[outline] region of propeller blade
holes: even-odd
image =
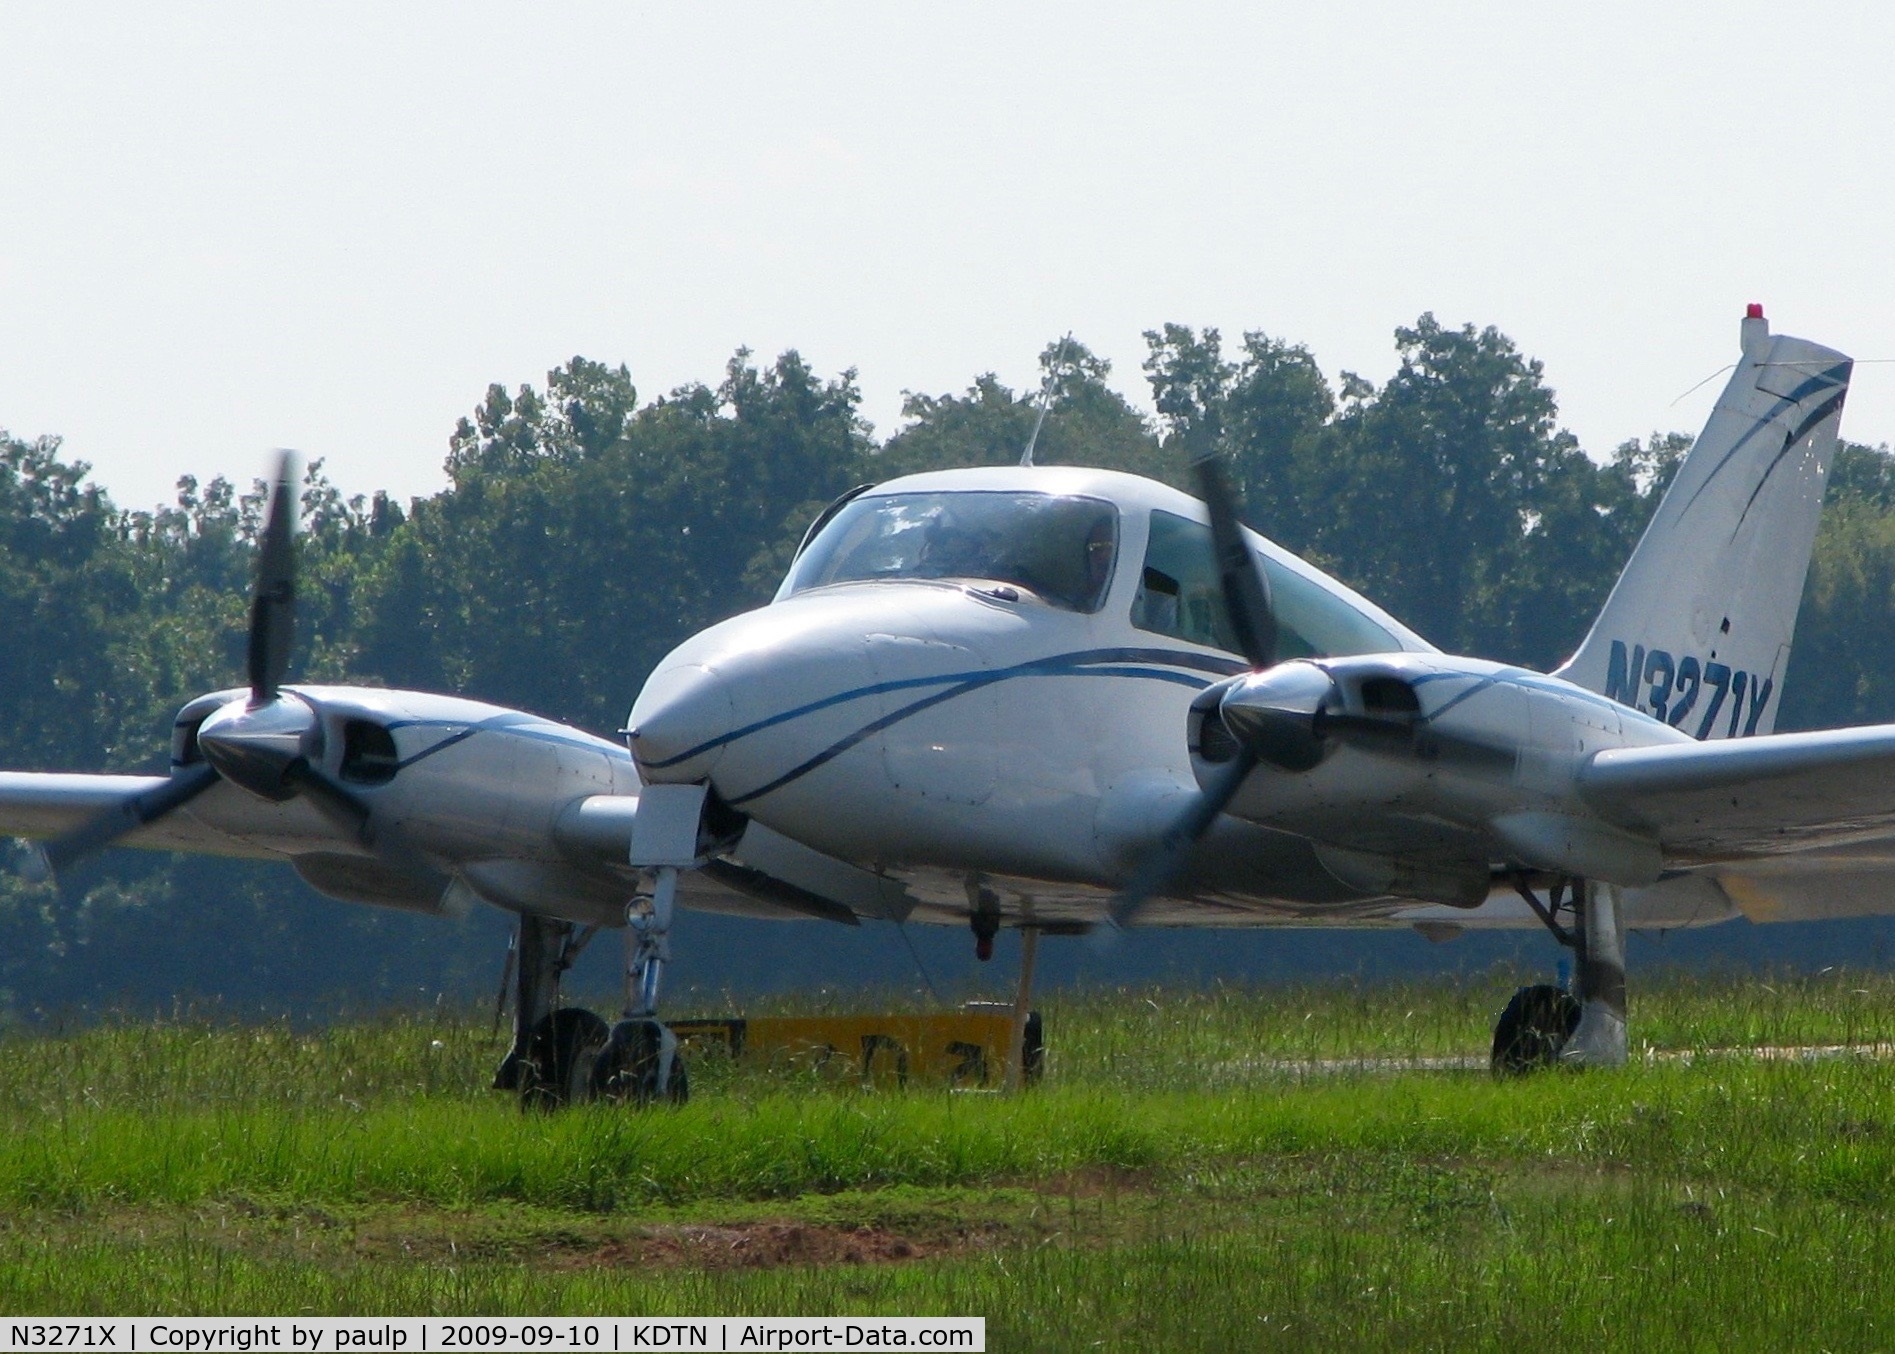
[[[1175,882],[1187,866],[1195,845],[1229,804],[1257,763],[1257,757],[1246,747],[1222,768],[1217,779],[1204,787],[1194,801],[1163,834],[1121,893],[1114,898],[1107,913],[1107,934],[1126,928],[1151,900]]]
[[[287,450],[281,454],[276,482],[271,492],[267,516],[258,544],[257,567],[252,596],[247,657],[247,673],[254,704],[274,699],[286,671],[294,634],[295,591],[292,540],[297,519],[296,456]]]
[[[1214,451],[1197,456],[1191,463],[1208,513],[1222,602],[1234,637],[1255,673],[1275,666],[1278,643],[1277,627],[1267,578],[1250,551],[1239,516],[1235,495]],[[1258,762],[1257,752],[1245,745],[1167,830],[1108,909],[1107,923],[1094,934],[1105,942],[1133,921],[1152,898],[1165,890],[1183,873],[1197,842],[1229,804]]]
[[[1222,599],[1233,632],[1241,650],[1255,671],[1267,668],[1276,663],[1277,629],[1267,580],[1251,554],[1238,515],[1235,496],[1222,469],[1220,459],[1214,454],[1199,457],[1193,464],[1202,497],[1208,509]]]
[[[302,719],[272,718],[266,707],[277,700],[294,640],[295,585],[293,541],[298,515],[298,462],[294,452],[282,451],[265,524],[259,540],[256,578],[253,590],[248,651],[251,709],[241,717],[235,736],[228,736],[227,757],[250,752],[264,771],[274,759],[293,755],[280,773],[281,783],[304,797],[348,839],[364,847],[393,869],[446,880],[434,866],[400,842],[392,831],[377,831],[367,802],[311,765],[306,757],[284,752],[281,745],[287,737],[303,738]],[[319,723],[319,713],[314,703],[303,697],[310,721]],[[218,735],[208,727],[199,739],[209,742]]]
[[[34,850],[24,871],[35,880],[51,879],[72,864],[105,849],[130,832],[160,818],[193,799],[221,779],[214,767],[200,763],[175,772],[165,784],[120,800],[71,831],[51,839]]]

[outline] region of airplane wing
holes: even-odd
[[[166,778],[153,776],[65,774],[0,772],[0,835],[26,837],[49,836],[76,828],[85,820],[129,796],[158,788]]]
[[[860,916],[901,920],[915,903],[896,882],[812,851],[751,823],[734,861],[715,861],[689,876],[684,892],[687,907],[771,919],[802,916],[856,925]],[[192,805],[130,830],[115,843],[127,848],[283,860],[330,847],[334,828],[302,804],[264,802],[231,786],[215,785]],[[48,838],[72,831],[100,813],[166,783],[158,776],[0,772],[0,837]],[[622,866],[635,797],[600,796],[591,803],[615,811],[602,816],[604,856]]]
[[[1658,840],[1667,862],[1679,865],[1807,854],[1810,869],[1834,867],[1825,849],[1895,834],[1895,724],[1715,741],[1603,750],[1579,774],[1579,794],[1602,817],[1639,835]],[[1788,859],[1779,868],[1795,868]]]
[[[226,784],[210,788],[196,805],[132,829],[119,843],[132,848],[280,860],[284,851],[262,843],[256,837],[293,836],[307,814],[285,812],[282,806],[260,801]],[[104,811],[137,795],[164,786],[166,776],[0,772],[0,837],[49,838],[72,831]],[[223,822],[237,816],[255,820],[256,835],[235,836],[210,825],[197,815],[197,807]],[[323,831],[318,820],[305,825]]]

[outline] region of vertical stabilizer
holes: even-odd
[[[1753,305],[1742,325],[1742,354],[1706,425],[1685,459],[1586,640],[1558,675],[1652,715],[1701,739],[1771,732],[1852,366],[1850,358],[1804,339],[1770,335],[1761,307]]]

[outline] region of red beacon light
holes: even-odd
[[[1740,348],[1744,353],[1761,352],[1769,337],[1769,327],[1761,304],[1753,302],[1746,307],[1745,317],[1741,325]]]

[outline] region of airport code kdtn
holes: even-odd
[[[389,1351],[668,1351],[921,1350],[985,1351],[985,1319],[977,1317],[593,1318],[123,1318],[40,1318],[6,1321],[0,1350],[184,1351],[189,1354],[249,1354],[253,1351],[305,1351],[311,1354],[356,1350],[385,1354]]]

